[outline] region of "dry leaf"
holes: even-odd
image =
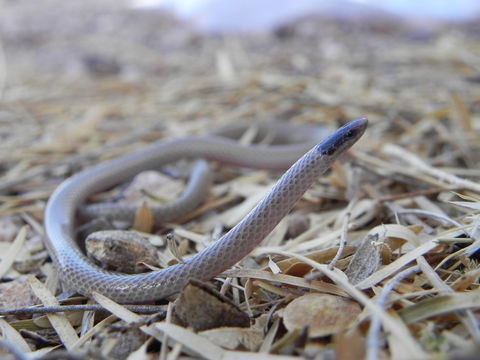
[[[369,276],[378,269],[381,264],[381,257],[380,255],[385,239],[379,239],[378,233],[373,234],[369,233],[362,241],[349,264],[345,272],[351,283],[356,284]]]
[[[427,299],[403,309],[399,313],[403,320],[408,324],[417,322],[430,317],[442,314],[451,313],[457,310],[472,309],[478,309],[480,306],[480,290],[473,291],[462,293],[454,293],[446,295],[442,295],[431,299]]]
[[[72,347],[79,339],[72,325],[63,314],[48,314],[47,317],[62,341],[63,345],[68,349]],[[44,306],[60,306],[57,300],[55,297],[39,280],[32,276],[29,276],[28,280],[31,287],[36,296],[39,298]]]
[[[183,181],[173,179],[157,171],[143,171],[136,175],[124,192],[125,202],[129,204],[139,204],[146,200],[146,194],[158,201],[165,202],[169,202],[178,198],[180,195],[184,187]]]
[[[295,276],[302,277],[312,270],[312,266],[294,258],[289,258],[276,262],[276,264],[280,269],[282,273]],[[338,247],[333,248],[314,252],[304,255],[308,258],[319,263],[326,263],[334,258],[338,251]],[[346,246],[344,249],[344,256],[348,256],[352,254],[356,249],[352,246]]]
[[[175,315],[185,324],[198,331],[227,326],[247,327],[251,324],[249,317],[227,298],[209,287],[200,282],[193,280],[183,290],[175,302]]]
[[[37,300],[36,296],[33,293],[28,283],[28,276],[22,276],[12,281],[6,282],[0,284],[0,309],[8,310],[18,308],[30,306],[35,304]]]
[[[229,327],[222,327],[200,332],[199,335],[204,336],[213,343],[223,348],[231,350],[240,349],[246,349],[250,351],[254,351],[258,349],[264,340],[264,332],[260,329],[247,328]]]
[[[21,250],[25,242],[26,237],[28,229],[28,226],[25,226],[20,229],[15,239],[11,244],[8,249],[0,264],[0,278],[2,278],[9,270],[11,266],[14,262],[17,255]]]
[[[149,206],[144,202],[137,208],[135,213],[134,222],[133,221],[132,229],[142,232],[148,233],[152,232],[155,221],[154,220],[154,216],[153,212]]]
[[[0,317],[0,331],[2,335],[2,339],[7,341],[16,347],[15,348],[23,352],[30,352],[31,350],[28,344],[18,331],[14,328],[6,321]]]
[[[336,360],[351,360],[364,359],[365,353],[365,339],[361,332],[357,329],[354,331],[338,332],[334,337],[334,342],[335,356]]]
[[[147,339],[147,335],[137,328],[128,328],[126,323],[120,323],[113,327],[109,327],[99,336],[97,335],[92,342],[88,344],[88,348],[91,353],[100,354],[105,357],[111,359],[126,359],[129,355],[131,353],[139,348]]]
[[[283,321],[287,330],[291,332],[308,328],[308,337],[321,337],[336,334],[345,329],[351,323],[352,323],[361,312],[361,307],[354,301],[333,295],[312,293],[304,295],[290,302],[282,312]]]
[[[11,242],[16,236],[19,232],[22,226],[22,223],[17,216],[2,216],[0,219],[0,230],[1,228],[0,237],[0,243],[5,242]]]

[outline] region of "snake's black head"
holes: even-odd
[[[321,152],[322,155],[328,156],[332,156],[339,155],[351,147],[363,134],[368,124],[368,120],[365,118],[359,118],[361,119],[354,120],[348,123],[336,131],[321,143],[317,147],[317,151]]]

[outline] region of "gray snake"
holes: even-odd
[[[234,265],[255,248],[274,228],[318,177],[329,168],[334,161],[354,144],[363,134],[367,125],[367,119],[360,119],[349,122],[316,146],[312,130],[306,132],[311,135],[310,139],[301,136],[295,144],[243,146],[234,140],[236,134],[230,133],[192,137],[176,140],[160,142],[138,152],[115,159],[78,173],[61,183],[49,199],[45,212],[46,245],[65,287],[88,296],[94,291],[101,293],[116,301],[124,303],[143,302],[164,298],[181,290],[190,279],[208,280]],[[76,241],[75,230],[76,214],[89,195],[108,188],[132,177],[142,170],[155,168],[180,158],[199,158],[218,161],[235,165],[257,168],[278,169],[288,167],[293,163],[259,204],[239,223],[212,245],[182,263],[160,270],[142,274],[129,275],[106,271],[93,264],[81,251]],[[169,220],[182,215],[181,212],[202,200],[191,201],[188,196],[181,196],[185,199],[183,206],[174,206],[158,217]],[[91,215],[113,212],[115,217],[115,206],[109,204],[84,210]],[[294,127],[288,127],[280,132],[280,137],[289,140],[297,133]],[[198,191],[187,185],[186,194],[195,196]],[[129,218],[132,209],[123,212]],[[313,146],[311,150],[301,155]]]

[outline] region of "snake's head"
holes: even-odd
[[[317,146],[317,151],[321,152],[322,155],[327,156],[332,156],[336,157],[341,154],[347,150],[362,136],[366,129],[369,121],[365,118],[361,118],[352,121],[348,123],[336,131],[332,134],[325,140]]]

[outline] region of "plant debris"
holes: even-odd
[[[178,317],[182,325],[193,328],[195,331],[199,331],[223,327],[250,327],[250,320],[248,315],[227,298],[209,287],[197,281],[191,281],[183,290],[179,295],[175,302],[174,314]]]
[[[146,271],[146,265],[154,266],[158,266],[157,248],[148,242],[148,238],[140,233],[132,231],[108,230],[95,232],[89,235],[85,240],[85,247],[87,255],[102,265],[107,265],[118,271],[128,273],[137,273]]]
[[[477,22],[418,27],[390,19],[336,20],[312,15],[265,33],[207,35],[160,12],[128,9],[122,2],[6,2],[0,14],[0,265],[0,356],[14,358],[118,358],[291,359],[302,358],[435,359],[477,354],[480,341],[479,251],[480,247],[480,29]],[[369,117],[369,128],[358,144],[305,194],[288,217],[244,260],[208,283],[222,295],[206,295],[191,284],[181,295],[151,304],[120,305],[97,293],[89,299],[60,290],[58,275],[43,244],[43,216],[47,199],[60,182],[84,168],[145,147],[154,141],[207,133],[231,123],[269,121],[324,125],[332,129],[358,117]],[[281,174],[212,164],[215,179],[206,201],[195,211],[171,223],[155,224],[150,206],[173,199],[184,187],[188,163],[181,161],[153,172],[139,174],[134,183],[125,183],[90,198],[91,203],[122,201],[140,206],[132,227],[148,239],[148,252],[156,263],[135,257],[129,267],[137,271],[137,261],[148,263],[148,269],[184,261],[216,240],[247,214]],[[114,227],[119,231],[131,230],[126,223],[96,219],[91,226],[79,223],[80,239],[94,230]],[[230,321],[213,310],[228,311],[236,320]],[[181,313],[184,327],[175,318]],[[247,132],[242,142],[255,134]]]

